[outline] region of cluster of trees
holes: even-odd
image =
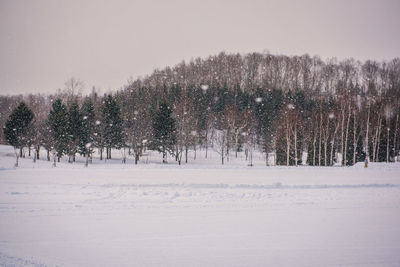
[[[271,155],[277,165],[296,165],[305,163],[316,166],[330,166],[336,163],[351,165],[368,157],[372,161],[394,161],[400,150],[399,116],[400,112],[400,59],[384,62],[367,61],[363,63],[350,59],[338,62],[334,59],[324,61],[317,57],[301,56],[286,56],[256,53],[245,55],[223,53],[204,59],[195,59],[188,63],[183,62],[172,68],[168,67],[162,70],[155,70],[152,75],[132,81],[124,88],[111,95],[99,96],[95,91],[84,97],[70,89],[55,95],[0,96],[0,106],[6,107],[0,113],[0,123],[5,126],[10,113],[21,100],[25,101],[35,115],[27,130],[29,138],[25,138],[23,146],[34,149],[38,155],[39,147],[44,147],[57,158],[67,155],[72,162],[77,153],[85,155],[89,161],[96,147],[103,159],[103,149],[107,158],[111,158],[111,148],[122,149],[125,161],[126,154],[133,154],[136,164],[145,149],[159,150],[163,155],[163,161],[167,161],[167,154],[172,155],[179,163],[188,161],[188,150],[204,149],[207,153],[210,148],[219,153],[223,164],[242,150],[251,165],[253,151],[258,150],[264,152],[267,165]],[[9,140],[4,130],[0,137],[3,142]]]

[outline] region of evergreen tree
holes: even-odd
[[[365,159],[366,155],[364,151],[363,150],[363,142],[362,138],[358,138],[357,144],[356,155],[356,162],[354,162],[354,164],[358,162],[363,162]]]
[[[174,148],[176,141],[176,126],[175,120],[172,116],[172,111],[169,106],[165,103],[161,103],[158,110],[154,116],[153,121],[153,140],[152,147],[163,154],[163,163],[166,163],[167,152],[173,154]]]
[[[50,127],[52,133],[53,139],[53,148],[56,152],[56,155],[59,162],[63,154],[67,153],[68,149],[68,145],[70,141],[70,137],[68,129],[68,123],[69,119],[68,116],[67,107],[62,103],[61,99],[57,99],[53,104],[48,119],[48,123]]]
[[[122,121],[120,108],[118,104],[114,98],[110,95],[105,97],[104,101],[103,114],[104,140],[106,148],[107,159],[111,159],[111,148],[115,148],[119,149],[123,147],[124,145],[123,121]]]
[[[24,102],[21,102],[13,111],[6,122],[4,129],[4,134],[6,139],[8,143],[14,147],[16,151],[16,162],[15,166],[18,166],[18,162],[19,156],[22,156],[22,148],[28,143],[28,139],[27,133],[34,116],[33,112],[28,108]],[[17,149],[21,150],[18,153]]]
[[[81,110],[82,118],[82,122],[81,135],[79,141],[79,150],[80,154],[86,156],[86,167],[88,164],[89,158],[93,152],[93,143],[95,139],[95,114],[93,102],[88,98],[83,102]]]
[[[92,144],[94,140],[95,124],[95,111],[93,102],[89,99],[86,99],[82,105],[81,109],[82,119],[82,123],[81,134],[79,142],[79,150],[80,154],[84,155],[91,154],[91,148],[93,144]]]
[[[82,139],[83,116],[80,111],[79,106],[77,102],[73,102],[70,107],[68,113],[68,126],[69,142],[68,146],[69,162],[73,161],[74,163],[75,161],[75,155],[78,151],[80,140],[81,139]]]

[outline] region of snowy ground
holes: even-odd
[[[19,168],[13,168],[14,161],[12,148],[0,145],[0,265],[11,266],[400,266],[400,164],[372,164],[366,169],[359,165],[350,168],[332,167],[320,168],[304,167],[265,167],[260,157],[255,167],[248,167],[243,160],[232,160],[224,166],[205,160],[199,152],[197,160],[183,166],[158,164],[159,156],[144,158],[141,165],[121,164],[118,158],[101,165],[98,160],[86,169],[81,162],[70,164],[63,162],[53,169],[49,162],[43,160],[33,163],[31,159],[23,159]],[[214,161],[219,157],[214,154]]]

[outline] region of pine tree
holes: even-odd
[[[153,119],[153,140],[152,147],[163,154],[163,163],[166,163],[167,152],[173,155],[174,147],[176,140],[176,131],[175,120],[172,116],[172,111],[169,106],[165,103],[161,103],[158,110],[155,115]]]
[[[76,102],[73,102],[70,107],[68,111],[68,127],[69,141],[68,146],[69,162],[73,161],[74,163],[75,161],[75,155],[78,151],[80,140],[82,138],[83,116],[80,111],[79,106]]]
[[[67,152],[68,145],[70,141],[70,136],[68,132],[68,116],[67,107],[62,103],[61,99],[57,99],[53,104],[48,119],[48,123],[50,127],[52,133],[53,139],[53,148],[55,151],[59,162],[60,158]]]
[[[82,122],[81,135],[79,141],[79,150],[80,154],[86,156],[87,160],[87,164],[89,158],[93,152],[93,143],[95,139],[95,112],[93,103],[90,99],[86,99],[82,105],[81,110],[82,118]]]
[[[24,102],[21,102],[18,107],[14,109],[9,118],[6,122],[4,129],[4,134],[6,139],[8,143],[14,147],[16,156],[16,162],[15,166],[18,167],[18,160],[22,153],[22,149],[27,143],[28,139],[27,132],[34,117],[33,112],[28,108]],[[19,148],[19,152],[17,151]]]
[[[82,119],[82,125],[81,134],[79,142],[79,150],[80,154],[86,156],[86,168],[89,162],[89,157],[91,160],[91,156],[93,152],[93,148],[95,139],[95,114],[93,102],[89,98],[84,101],[81,109]]]
[[[103,118],[104,134],[104,140],[107,152],[107,159],[111,159],[111,148],[115,148],[119,149],[123,147],[124,145],[123,125],[122,121],[120,108],[118,104],[114,98],[110,94],[104,98]]]

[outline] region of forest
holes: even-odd
[[[181,164],[188,162],[188,151],[207,150],[218,152],[221,164],[243,151],[251,166],[253,151],[264,152],[266,166],[271,156],[276,165],[299,165],[306,164],[314,166],[352,165],[367,158],[372,162],[394,162],[399,155],[400,145],[399,119],[400,111],[400,58],[382,62],[370,60],[363,62],[352,59],[338,60],[334,58],[323,60],[317,56],[288,56],[265,53],[237,54],[222,53],[204,59],[198,58],[159,70],[157,69],[150,75],[130,81],[120,89],[101,95],[95,87],[90,94],[82,94],[83,82],[73,77],[65,83],[65,87],[52,94],[39,94],[0,96],[0,143],[14,145],[17,158],[32,153],[35,160],[45,157],[55,163],[63,157],[68,157],[69,162],[74,162],[77,154],[84,156],[88,165],[94,153],[99,153],[100,159],[110,159],[112,149],[120,149],[123,153],[123,162],[128,157],[134,157],[136,164],[146,150],[157,150],[162,154],[163,162],[167,162],[167,156]],[[40,148],[47,150],[47,155],[40,155]]]

